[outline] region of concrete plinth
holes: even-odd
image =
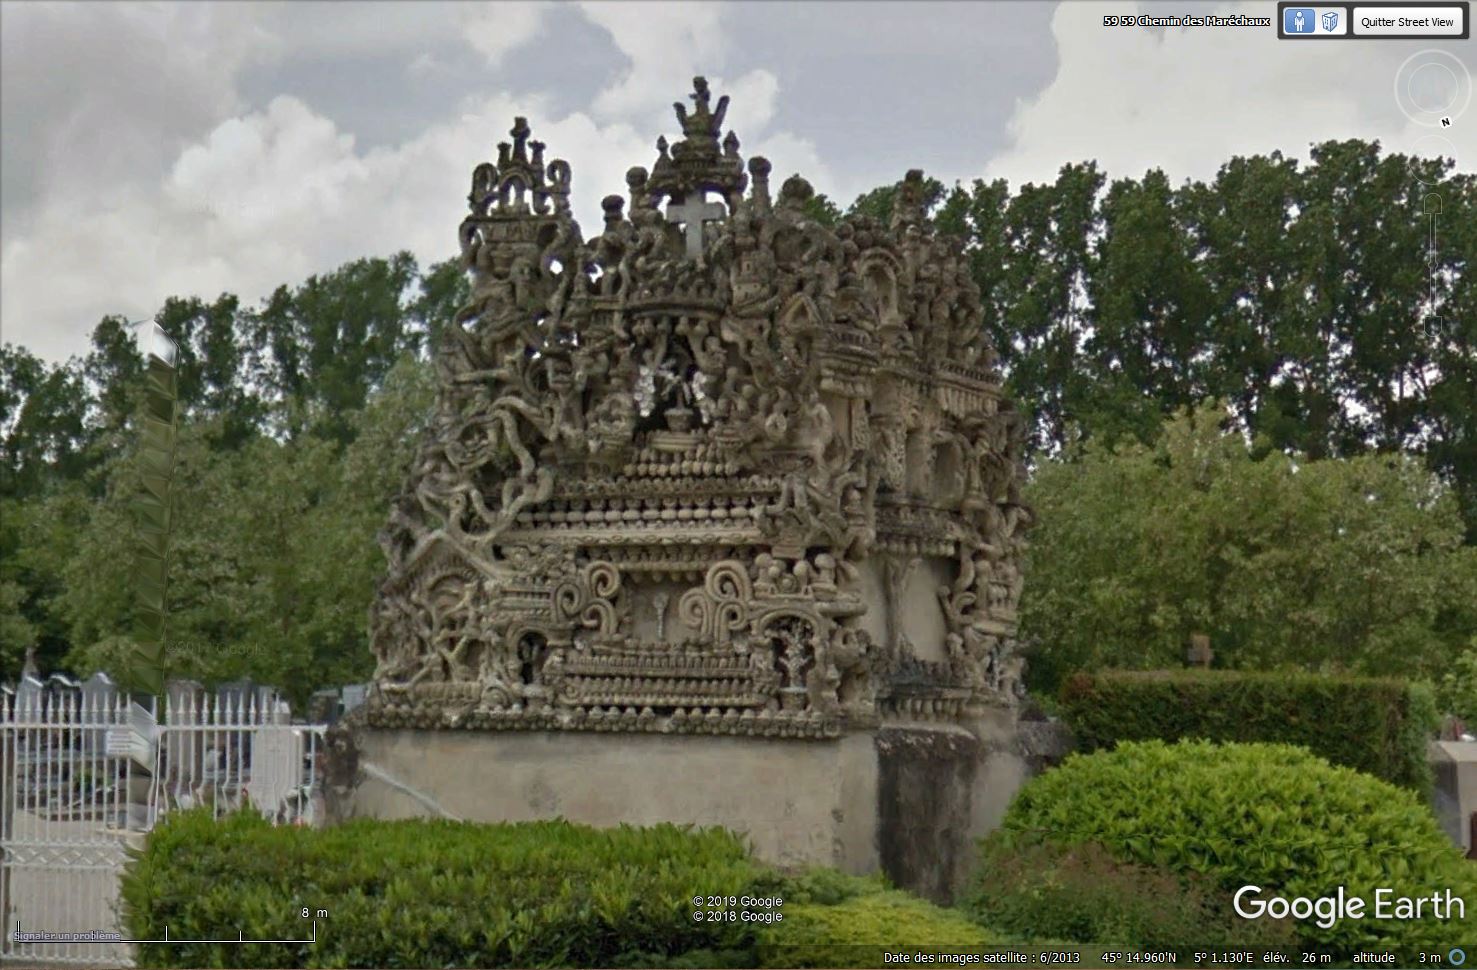
[[[1430,756],[1436,778],[1434,803],[1437,815],[1443,827],[1453,839],[1466,850],[1472,850],[1472,818],[1477,812],[1477,742],[1437,741],[1430,745]]]
[[[995,826],[1016,789],[1030,775],[1029,763],[998,736],[1001,727],[898,723],[825,741],[689,735],[388,730],[350,725],[336,728],[330,739],[325,795],[329,819],[439,816],[486,822],[562,819],[592,825],[673,823],[723,827],[745,834],[757,858],[783,866],[832,866],[858,875],[883,870],[898,884],[942,901],[950,898],[968,875],[975,839]]]

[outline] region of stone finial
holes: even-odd
[[[709,111],[710,94],[707,80],[701,76],[693,78],[694,93],[688,97],[694,102],[694,109],[691,115],[680,101],[674,103],[677,118],[686,138],[691,140],[710,139],[716,141],[721,131],[722,123],[730,100],[727,95],[720,97],[716,111]]]
[[[604,224],[607,231],[612,230],[623,221],[623,208],[626,200],[621,196],[612,194],[605,197],[602,201],[602,209],[604,213]]]
[[[626,174],[626,182],[628,189],[630,206],[632,211],[644,207],[650,207],[651,202],[647,188],[649,179],[648,171],[644,167],[636,166],[629,169]]]
[[[814,197],[815,193],[813,188],[807,180],[797,174],[791,176],[782,184],[780,193],[779,207],[789,209],[801,209]]]
[[[769,178],[772,168],[771,163],[765,158],[761,156],[753,156],[748,163],[748,170],[751,179],[752,195],[756,205],[762,211],[768,211],[771,206],[769,186]]]
[[[527,162],[528,158],[526,150],[527,141],[531,132],[526,117],[518,116],[510,133],[514,139],[513,157],[519,162]],[[543,147],[540,143],[535,143],[540,151]]]
[[[24,657],[24,661],[22,671],[22,677],[39,677],[39,670],[36,657],[37,647],[34,643],[26,647]]]
[[[658,203],[664,199],[679,202],[696,194],[719,193],[731,210],[737,206],[747,185],[743,162],[738,153],[739,141],[736,133],[730,132],[720,145],[719,140],[729,98],[725,96],[719,99],[716,111],[709,108],[710,96],[706,80],[698,76],[694,81],[693,108],[691,112],[680,103],[674,105],[684,135],[680,140],[669,144],[664,136],[657,141],[658,157],[652,167],[649,188],[653,200]]]
[[[908,171],[898,189],[894,202],[891,223],[893,228],[897,228],[922,224],[926,216],[926,208],[924,198],[924,172],[920,169],[913,169]]]
[[[482,163],[475,168],[468,200],[471,214],[463,223],[460,234],[465,258],[472,258],[471,251],[479,242],[479,227],[482,221],[507,217],[529,211],[538,216],[549,216],[549,202],[554,201],[556,217],[567,217],[570,169],[566,161],[556,159],[545,165],[543,142],[529,140],[531,132],[526,118],[519,116],[510,131],[514,141],[498,143],[498,163]]]

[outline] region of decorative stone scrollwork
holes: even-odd
[[[1014,703],[1021,673],[1013,638],[1028,510],[1021,505],[1021,419],[1001,393],[967,260],[958,245],[934,234],[923,211],[922,173],[907,173],[889,225],[858,215],[826,227],[806,215],[815,190],[795,175],[771,195],[769,161],[741,158],[737,136],[723,130],[728,103],[699,78],[678,113],[680,140],[658,139],[655,164],[628,170],[625,193],[605,196],[600,235],[586,242],[570,212],[571,168],[551,159],[520,117],[493,161],[476,166],[459,236],[473,296],[436,348],[437,409],[380,538],[390,566],[370,616],[377,688],[368,714],[375,723],[504,730],[693,731],[820,739],[885,718],[967,717],[984,705]]]
[[[555,587],[553,594],[553,616],[556,624],[575,624],[597,635],[610,635],[617,632],[620,618],[613,600],[620,590],[621,578],[618,568],[607,562],[596,562],[585,566],[575,579],[566,581]]]
[[[730,560],[715,564],[709,571],[702,586],[687,591],[678,602],[678,616],[681,622],[705,639],[720,643],[732,642],[733,635],[747,627],[754,594],[747,569],[742,563]]]

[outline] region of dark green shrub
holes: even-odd
[[[1068,845],[991,837],[981,841],[978,865],[971,888],[960,907],[980,924],[1014,937],[1124,946],[1146,950],[1179,948],[1191,943],[1198,946],[1285,946],[1295,941],[1287,921],[1249,921],[1236,916],[1228,898],[1211,879],[1196,873],[1178,873],[1150,866],[1119,861],[1096,843]]]
[[[1059,696],[1061,716],[1071,726],[1083,751],[1092,752],[1125,741],[1200,739],[1222,742],[1262,742],[1300,745],[1330,761],[1424,793],[1433,785],[1427,747],[1439,720],[1433,695],[1428,687],[1399,680],[1294,673],[1186,670],[1153,672],[1110,671],[1074,674],[1064,682]]]
[[[171,815],[154,830],[124,877],[122,893],[127,928],[136,939],[159,939],[167,922],[172,939],[216,939],[238,929],[249,939],[306,939],[316,910],[327,909],[315,944],[142,944],[137,965],[160,967],[292,966],[297,967],[578,967],[753,967],[763,959],[798,966],[880,962],[880,946],[976,945],[988,935],[960,915],[888,888],[880,879],[852,877],[824,868],[786,875],[753,862],[739,837],[718,829],[691,831],[669,825],[601,830],[560,822],[484,825],[430,821],[356,821],[328,829],[272,827],[250,812],[214,821],[206,811]],[[779,923],[694,921],[693,896],[782,897]]]
[[[865,877],[846,874],[832,868],[815,868],[794,872],[771,871],[760,877],[757,884],[760,895],[783,898],[786,904],[804,904],[835,905],[860,896],[879,893],[891,888],[881,875]]]
[[[544,966],[615,965],[638,953],[665,958],[697,950],[753,950],[753,924],[694,922],[692,897],[743,893],[759,874],[738,837],[722,830],[687,831],[674,826],[598,830],[561,822],[483,825],[430,821],[356,821],[323,830],[271,826],[248,813],[214,822],[205,812],[170,816],[156,829],[125,877],[122,892],[128,929],[136,939],[159,939],[167,922],[172,939],[219,939],[224,928],[260,939],[304,939],[310,930],[302,909],[331,911],[319,924],[317,945],[140,945],[139,966]]]
[[[1206,876],[1227,896],[1246,884],[1262,887],[1264,896],[1319,898],[1345,887],[1349,896],[1370,900],[1366,918],[1338,920],[1327,930],[1306,919],[1294,923],[1300,941],[1347,955],[1364,946],[1443,947],[1477,938],[1477,870],[1439,829],[1429,808],[1414,794],[1367,775],[1334,765],[1290,745],[1183,743],[1171,744],[1122,742],[1115,750],[1070,756],[1061,766],[1033,779],[1020,791],[1007,813],[1000,838],[1006,845],[1045,841],[1065,845],[1099,843],[1118,860]],[[1396,896],[1419,897],[1449,888],[1465,901],[1466,920],[1394,920],[1373,918],[1375,889],[1391,889]]]

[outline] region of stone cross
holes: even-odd
[[[721,203],[708,203],[703,201],[702,192],[687,196],[681,203],[669,203],[667,211],[667,222],[683,224],[686,243],[686,257],[697,258],[702,255],[704,238],[703,234],[704,222],[721,220],[726,214],[726,207]]]

